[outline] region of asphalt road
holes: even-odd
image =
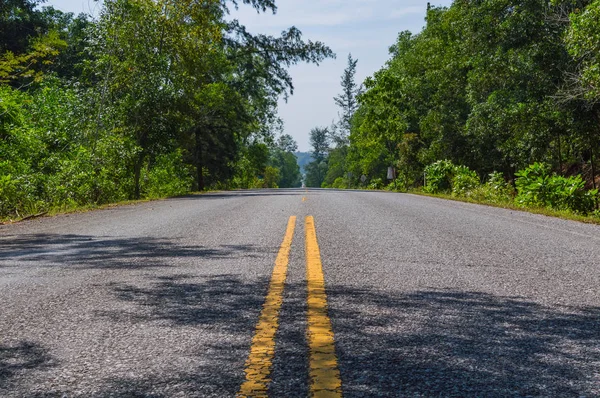
[[[0,226],[0,397],[234,397],[248,376],[245,369],[266,297],[274,290],[270,282],[290,217],[297,216],[281,300],[273,296],[281,311],[265,323],[277,326],[272,364],[267,374],[269,397],[305,397],[311,394],[312,341],[308,337],[307,262],[316,261],[305,236],[306,216],[313,216],[325,285],[328,318],[335,343],[336,367],[344,397],[538,397],[600,397],[600,227],[531,214],[403,194],[303,189],[228,192],[166,200]]]

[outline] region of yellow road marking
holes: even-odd
[[[293,216],[289,218],[286,232],[275,263],[267,295],[256,328],[251,347],[250,353],[245,365],[246,380],[241,387],[237,397],[266,397],[270,378],[275,348],[275,337],[279,322],[279,316],[289,260],[289,256],[297,217]]]
[[[320,253],[316,235],[314,219],[311,215],[305,218],[307,276],[308,292],[308,330],[310,371],[310,389],[312,397],[342,397],[340,374],[337,363],[337,358],[335,353],[334,338],[330,320],[327,314],[327,300]]]

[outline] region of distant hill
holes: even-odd
[[[301,173],[305,175],[305,165],[306,165],[312,161],[312,154],[309,152],[295,152],[294,155],[296,156],[298,165],[299,165]]]

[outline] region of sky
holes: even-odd
[[[284,132],[293,136],[298,143],[300,151],[310,151],[309,134],[311,129],[318,126],[328,126],[338,119],[338,111],[333,98],[341,92],[340,81],[349,53],[358,60],[356,79],[359,84],[382,67],[389,58],[388,48],[394,43],[399,32],[407,30],[417,33],[422,29],[428,1],[418,0],[277,0],[277,13],[258,14],[252,7],[241,5],[238,10],[232,10],[231,17],[240,20],[250,32],[277,35],[293,25],[301,30],[305,39],[324,42],[337,54],[337,59],[328,59],[318,66],[303,64],[293,66],[290,71],[295,89],[288,101],[280,100],[278,113],[285,123]],[[46,4],[67,12],[97,14],[100,8],[99,2],[91,0],[47,0]],[[449,6],[452,0],[432,0],[431,4],[437,6]]]

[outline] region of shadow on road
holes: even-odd
[[[252,245],[221,245],[213,247],[206,247],[194,245],[183,245],[175,239],[152,238],[102,237],[82,235],[62,234],[31,234],[17,236],[2,241],[2,249],[0,253],[0,267],[7,265],[3,261],[24,261],[53,266],[58,265],[81,268],[130,269],[160,267],[168,267],[174,258],[235,258],[240,257],[249,258],[257,256],[266,251],[275,252],[276,248],[271,249]]]
[[[329,298],[333,301],[331,313],[338,349],[345,396],[483,396],[487,397],[526,396],[597,396],[600,392],[600,327],[600,308],[549,307],[518,298],[499,297],[484,293],[452,291],[422,291],[409,294],[392,294],[334,286],[329,289]]]
[[[247,356],[250,342],[267,289],[268,282],[266,278],[250,281],[243,280],[239,276],[227,274],[201,278],[184,275],[155,278],[150,288],[124,284],[112,285],[113,294],[120,300],[135,305],[135,313],[114,310],[97,312],[98,316],[114,322],[126,322],[137,325],[146,323],[170,328],[187,327],[197,327],[209,334],[200,337],[195,348],[187,354],[195,357],[193,368],[137,377],[115,378],[106,382],[98,396],[103,397],[166,397],[174,396],[197,397],[234,397],[244,379],[243,366]],[[240,338],[246,343],[241,345]]]
[[[600,384],[600,307],[583,308],[546,306],[519,298],[501,297],[483,293],[446,290],[434,290],[403,294],[356,289],[345,286],[329,286],[330,312],[333,322],[345,397],[479,396],[494,397],[519,396],[598,396]],[[139,321],[165,320],[171,325],[210,325],[231,334],[248,334],[254,330],[258,308],[263,304],[267,280],[259,288],[232,275],[223,275],[198,283],[186,281],[185,277],[158,280],[152,288],[114,286],[114,293],[122,300],[139,304]],[[211,356],[210,364],[189,374],[172,378],[179,385],[186,396],[204,396],[197,391],[224,396],[234,396],[241,381],[241,369],[231,370],[232,365],[247,357],[249,346],[233,347],[215,342],[214,350],[222,355]],[[306,346],[301,333],[295,333],[291,329],[305,330],[305,302],[296,299],[284,304],[282,321],[294,323],[282,327],[277,339],[278,356],[284,346],[288,357],[305,358]],[[305,297],[305,287],[302,283],[286,286],[287,296]],[[278,393],[283,391],[283,384],[299,386],[298,381],[278,380]],[[304,390],[287,390],[286,396],[307,396]],[[143,381],[150,392],[155,379]],[[301,378],[300,383],[306,383],[306,372],[300,372]],[[296,345],[298,354],[294,354],[291,345]],[[121,380],[119,389],[128,384]],[[165,379],[159,383],[171,383]]]
[[[237,275],[220,275],[202,278],[194,277],[195,282],[188,281],[193,277],[185,275],[178,275],[166,277],[157,277],[149,288],[125,284],[113,284],[112,291],[119,300],[136,304],[139,310],[134,314],[129,313],[123,314],[114,311],[110,312],[99,312],[98,314],[111,317],[116,320],[125,318],[136,322],[167,321],[170,326],[193,325],[208,325],[233,332],[248,333],[254,329],[256,320],[248,315],[257,313],[263,304],[268,282],[265,278],[258,283],[256,281],[248,282],[241,280]]]
[[[412,397],[416,396],[467,397],[562,397],[599,396],[600,378],[600,307],[565,307],[544,305],[520,298],[500,297],[484,293],[449,290],[428,290],[405,294],[332,285],[327,288],[345,397]],[[153,278],[148,286],[113,284],[110,289],[117,299],[127,304],[127,313],[117,309],[98,312],[96,316],[109,322],[128,323],[139,329],[145,322],[172,328],[198,327],[209,336],[198,342],[198,350],[184,354],[194,358],[194,365],[181,369],[166,367],[162,373],[132,374],[128,369],[98,383],[94,397],[221,397],[234,396],[243,380],[243,363],[247,357],[251,338],[269,281],[250,282],[236,275],[223,275],[207,278],[179,275],[170,277]],[[305,329],[305,284],[288,284],[285,294],[296,298],[284,303],[282,327],[289,329],[278,335],[276,356],[281,356],[281,346],[286,347],[288,357],[300,360],[307,357],[292,353],[294,345],[298,353],[306,352],[306,343],[302,336]],[[0,385],[16,371],[15,365],[25,369],[46,364],[47,353],[34,346],[24,345],[16,348],[0,347]],[[295,387],[307,382],[306,372],[299,372],[296,384],[278,379],[277,396],[306,396],[307,391]],[[286,393],[283,383],[293,386]]]
[[[13,378],[24,375],[28,372],[50,368],[55,365],[47,350],[41,346],[35,343],[24,341],[11,345],[0,344],[0,390],[9,388],[14,381]]]

